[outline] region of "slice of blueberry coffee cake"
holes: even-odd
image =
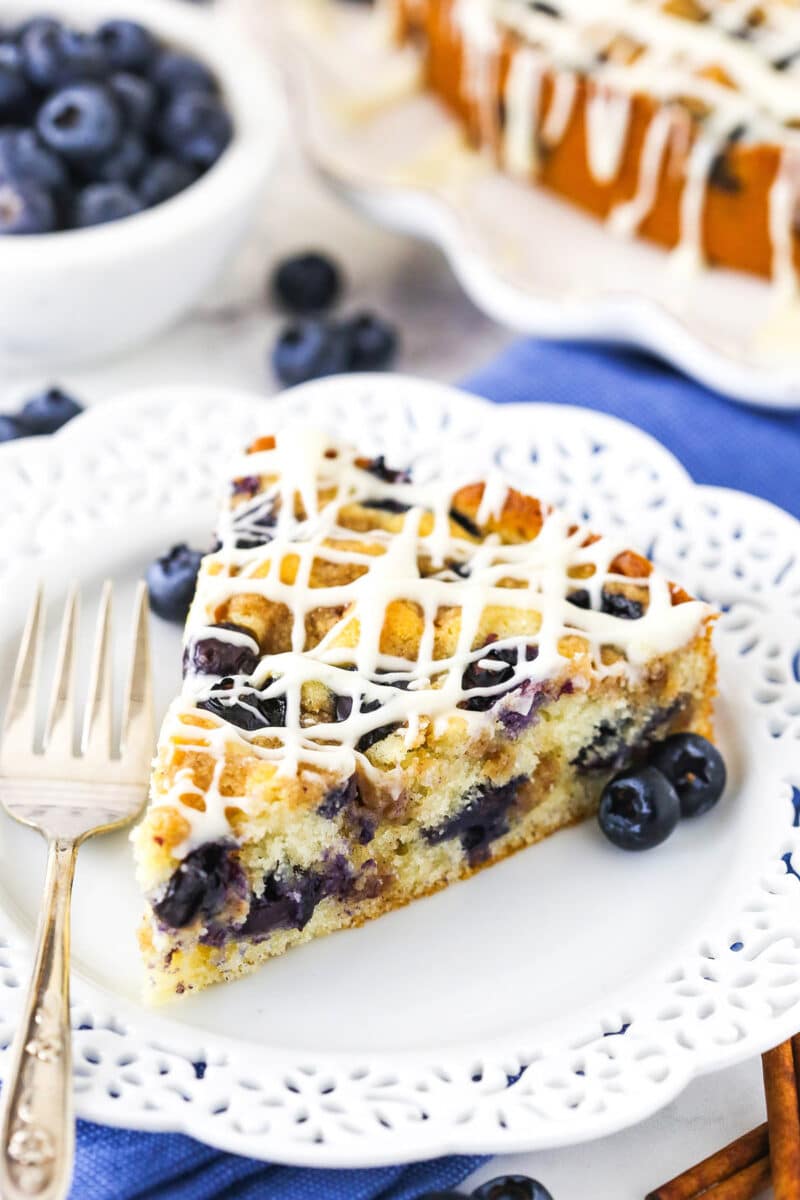
[[[598,536],[501,482],[419,485],[380,458],[368,460],[312,431],[299,430],[257,440],[236,471],[220,524],[218,548],[204,558],[186,629],[183,691],[166,716],[154,771],[150,808],[134,836],[140,881],[149,901],[140,936],[154,996],[162,998],[244,975],[269,958],[317,936],[358,924],[443,887],[597,811],[602,789],[616,771],[637,761],[655,740],[682,730],[710,736],[715,677],[710,608],[675,586],[618,538]]]

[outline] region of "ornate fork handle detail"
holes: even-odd
[[[56,838],[49,843],[47,875],[37,938],[37,955],[27,1001],[14,1044],[10,1070],[6,1076],[0,1164],[0,1196],[5,1200],[62,1200],[69,1188],[74,1150],[69,1001],[70,904],[77,848],[76,841]]]

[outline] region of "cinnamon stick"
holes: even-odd
[[[770,1158],[775,1200],[797,1200],[800,1195],[800,1103],[798,1099],[798,1083],[795,1065],[793,1042],[788,1040],[762,1055],[762,1062],[769,1131]]]
[[[696,1200],[701,1196],[714,1200],[749,1200],[757,1194],[757,1190],[745,1191],[738,1190],[720,1191],[720,1187],[729,1184],[735,1187],[742,1187],[736,1181],[749,1170],[752,1178],[761,1177],[762,1181],[758,1186],[763,1186],[763,1172],[766,1167],[766,1179],[769,1179],[769,1140],[768,1127],[766,1123],[732,1142],[722,1149],[649,1194],[645,1200]]]

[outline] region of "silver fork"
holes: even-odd
[[[46,881],[37,934],[37,951],[31,984],[4,1082],[4,1103],[0,1134],[0,1197],[4,1200],[63,1200],[70,1186],[74,1149],[69,998],[70,902],[78,846],[88,837],[122,827],[137,817],[145,802],[154,737],[146,590],[142,584],[136,597],[134,641],[124,702],[119,752],[114,754],[111,641],[112,585],[105,583],[96,628],[92,669],[79,754],[74,745],[76,637],[79,599],[76,587],[71,588],[66,603],[42,753],[35,752],[37,680],[42,659],[43,603],[40,588],[30,610],[19,653],[0,744],[0,800],[10,816],[42,833],[49,842]]]

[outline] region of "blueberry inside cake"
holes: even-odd
[[[148,813],[134,834],[139,880],[148,900],[140,938],[153,996],[161,999],[242,975],[296,945],[367,920],[444,887],[596,812],[603,786],[615,772],[644,756],[653,742],[679,730],[710,736],[715,677],[710,608],[670,582],[619,538],[599,536],[496,477],[468,484],[416,484],[409,474],[303,428],[257,440],[237,467],[222,514],[216,549],[204,558],[185,636],[183,689],[162,726]]]

